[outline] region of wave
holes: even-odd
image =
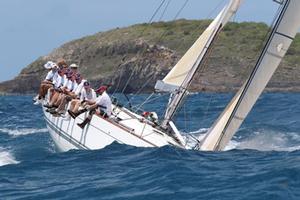
[[[225,151],[236,149],[249,149],[261,151],[286,151],[290,152],[293,151],[300,150],[300,133],[292,132],[281,132],[270,130],[262,130],[253,133],[253,134],[246,138],[238,137],[232,139],[229,143],[224,150]],[[209,129],[207,128],[199,128],[201,129],[187,133],[186,133],[185,137],[187,140],[189,133],[200,140],[204,138],[205,134]],[[196,144],[195,141],[189,141],[188,143],[192,146]]]
[[[195,135],[200,134],[201,134],[205,133],[210,129],[206,128],[201,128],[195,131],[189,132],[189,134],[197,134]]]
[[[10,152],[4,149],[0,148],[0,166],[2,166],[12,164],[17,164],[19,163]]]
[[[49,131],[45,128],[40,129],[30,128],[15,129],[11,129],[3,128],[4,129],[0,129],[0,132],[3,132],[8,134],[12,136],[20,136],[32,134],[37,133],[42,133],[47,132]]]
[[[300,133],[290,132],[279,132],[267,130],[261,130],[263,131],[254,132],[254,134],[244,140],[238,141],[231,140],[233,141],[228,145],[230,147],[227,149],[252,149],[262,151],[293,151],[300,150]]]

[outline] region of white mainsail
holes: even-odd
[[[202,66],[202,63],[207,54],[208,51],[217,35],[230,19],[236,12],[239,7],[241,0],[231,0],[223,9],[220,13],[186,53],[173,68],[162,81],[158,81],[155,87],[156,90],[161,91],[168,92],[172,92],[172,94],[161,127],[166,128],[168,123],[172,118],[180,104],[183,100],[187,93],[187,89],[190,84],[193,77],[199,67]]]
[[[240,126],[261,94],[277,68],[286,53],[296,34],[300,26],[300,0],[286,0],[282,2],[282,8],[268,40],[256,64],[256,65],[249,78],[234,97],[214,124],[200,144],[199,149],[208,151],[223,150]]]

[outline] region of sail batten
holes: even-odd
[[[296,34],[300,26],[300,1],[296,0],[287,0],[282,4],[282,9],[265,46],[249,78],[232,100],[229,105],[235,105],[233,106],[227,106],[226,108],[208,132],[206,136],[200,145],[200,150],[223,150],[240,126],[261,94],[286,53]]]

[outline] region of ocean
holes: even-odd
[[[158,148],[140,148],[114,143],[101,150],[73,150],[66,152],[58,152],[47,131],[43,117],[41,107],[32,105],[32,96],[0,96],[0,199],[105,199],[109,200],[124,199],[144,200],[149,199],[170,199],[174,200],[199,199],[225,200],[240,199],[286,199],[300,199],[300,94],[286,93],[266,93],[260,98],[252,111],[224,152],[202,152],[190,150],[183,150],[169,146]],[[234,94],[224,94],[206,93],[204,94],[193,94],[189,97],[176,118],[176,124],[183,133],[191,133],[197,135],[204,134]],[[167,97],[157,95],[144,109],[162,114]],[[147,95],[129,95],[133,106],[146,100]],[[125,99],[120,94],[119,99]]]

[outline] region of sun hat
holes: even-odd
[[[51,68],[51,69],[56,68],[58,68],[57,64],[53,62],[52,61]]]
[[[52,69],[52,67],[53,61],[48,61],[45,65],[44,63],[44,68],[48,69]]]
[[[74,63],[70,65],[70,68],[78,68],[78,65]]]

